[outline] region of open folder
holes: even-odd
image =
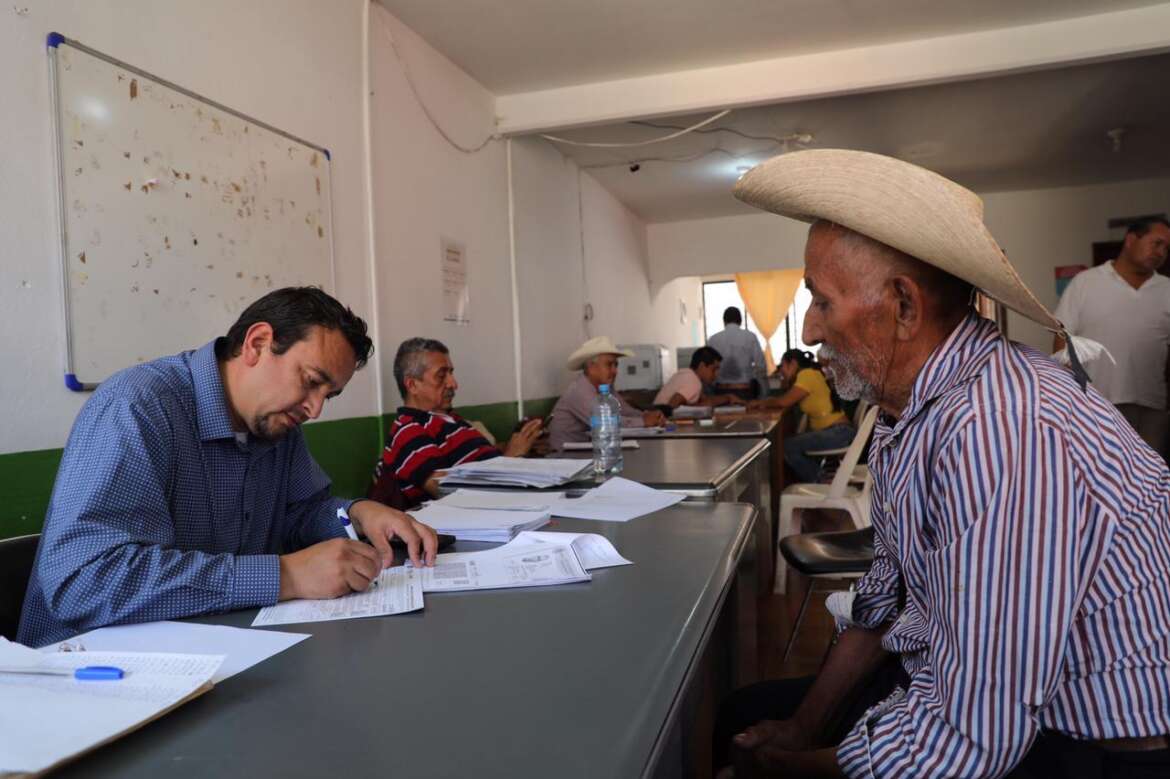
[[[35,776],[136,729],[211,689],[211,680],[224,659],[222,655],[122,652],[77,652],[43,653],[0,639],[0,666],[10,671],[0,673],[0,776]],[[93,666],[113,666],[123,670],[124,678],[105,681],[78,681],[71,675],[48,675]]]

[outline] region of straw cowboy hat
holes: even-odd
[[[569,370],[580,370],[588,360],[596,356],[606,354],[612,354],[625,357],[633,357],[633,352],[618,348],[608,336],[598,336],[587,341],[570,355],[567,364]]]
[[[862,151],[825,149],[797,151],[779,156],[753,167],[738,182],[733,192],[738,199],[758,208],[807,222],[824,219],[858,232],[963,279],[1009,308],[1055,332],[1068,336],[1060,322],[1043,306],[1023,282],[983,223],[983,203],[977,195],[940,175],[901,160]]]

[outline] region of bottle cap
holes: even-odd
[[[610,390],[610,385],[606,384],[599,385],[599,393],[604,394],[608,393]]]

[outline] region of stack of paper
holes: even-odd
[[[720,415],[727,414],[741,414],[746,413],[747,409],[746,405],[727,405],[714,408],[715,413]]]
[[[662,509],[682,501],[685,496],[677,493],[670,493],[655,489],[621,477],[612,477],[603,484],[574,499],[567,498],[557,502],[552,511],[555,516],[574,518],[624,522]]]
[[[592,440],[583,442],[566,442],[562,444],[563,451],[587,451],[592,450],[593,446]],[[621,443],[621,449],[638,449],[640,444],[635,440],[623,440]],[[625,438],[627,431],[623,430],[623,438]],[[642,430],[647,428],[638,428]]]
[[[625,443],[625,439],[650,438],[661,435],[667,428],[660,426],[652,426],[648,427],[622,428],[623,447]]]
[[[466,508],[446,503],[445,499],[410,512],[413,517],[435,529],[439,533],[453,535],[456,539],[469,541],[508,542],[520,531],[536,529],[548,523],[551,516],[549,505],[534,509],[500,508],[493,509],[479,508]],[[465,494],[460,500],[471,502]],[[560,498],[564,493],[553,493]]]
[[[562,485],[584,474],[591,466],[590,461],[578,459],[496,457],[492,459],[456,465],[440,480],[440,484],[463,484],[487,486],[513,486],[547,488]]]
[[[712,416],[712,408],[708,406],[696,406],[682,405],[674,409],[672,416],[677,419],[697,419],[708,418]]]
[[[75,652],[46,654],[0,639],[0,667],[55,672],[66,671],[69,675],[36,675],[20,673],[0,673],[0,774],[42,772],[136,728],[211,688],[211,681],[224,656],[133,652]],[[123,679],[104,681],[76,681],[71,674],[76,669],[88,666],[114,666],[124,671]]]

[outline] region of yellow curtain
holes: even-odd
[[[782,270],[741,273],[735,274],[737,289],[746,306],[748,314],[766,339],[764,351],[769,375],[775,368],[775,355],[771,352],[770,340],[787,315],[803,277],[803,269]]]

